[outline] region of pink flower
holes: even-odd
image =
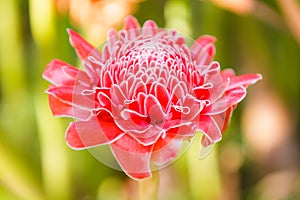
[[[118,32],[111,30],[108,34],[108,39],[101,52],[88,43],[76,32],[68,30],[70,41],[83,63],[85,70],[78,69],[60,60],[54,60],[49,63],[43,75],[52,84],[48,89],[50,107],[54,116],[60,116],[70,117],[76,119],[69,126],[66,132],[66,140],[69,146],[76,149],[83,149],[100,145],[108,144],[122,169],[127,175],[135,179],[141,179],[150,177],[152,167],[160,167],[166,165],[176,158],[183,141],[192,139],[198,129],[204,134],[202,145],[207,146],[221,140],[222,134],[229,122],[233,108],[246,96],[246,87],[262,78],[259,74],[251,74],[236,76],[232,70],[221,71],[218,63],[213,60],[215,52],[214,42],[215,38],[211,36],[201,36],[189,49],[184,38],[175,31],[159,29],[154,21],[146,21],[141,29],[135,17],[129,16],[125,22],[124,30]]]

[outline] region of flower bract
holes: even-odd
[[[128,16],[125,21],[124,29],[118,32],[113,29],[108,32],[106,42],[100,51],[82,38],[79,34],[72,30],[68,30],[70,41],[81,60],[84,69],[79,69],[67,63],[56,59],[49,63],[43,75],[45,79],[52,83],[48,90],[50,107],[54,116],[74,118],[67,129],[65,137],[68,145],[75,149],[84,149],[108,144],[112,153],[123,171],[133,179],[143,179],[151,176],[151,169],[165,166],[177,158],[180,149],[184,141],[190,141],[199,130],[203,133],[202,146],[206,147],[221,140],[222,134],[228,125],[233,110],[240,101],[245,98],[247,87],[262,78],[260,74],[248,74],[237,76],[232,69],[221,70],[219,63],[213,60],[215,52],[214,37],[206,35],[200,37],[189,48],[185,38],[176,31],[158,28],[154,21],[146,21],[141,28],[134,16]]]

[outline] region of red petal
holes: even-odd
[[[94,95],[82,95],[82,92],[83,90],[76,87],[68,86],[64,86],[66,87],[58,87],[50,88],[46,91],[48,94],[53,96],[60,100],[60,101],[64,103],[75,107],[79,107],[86,110],[90,110],[96,107],[96,103],[94,99],[95,99]],[[74,113],[74,114],[76,118],[76,113]]]
[[[213,142],[206,136],[204,134],[201,140],[201,143],[204,148],[209,146],[210,145],[214,143],[215,142]]]
[[[75,49],[78,55],[81,59],[82,60],[86,60],[86,59],[92,52],[96,54],[94,56],[99,59],[101,58],[100,53],[90,44],[84,39],[76,32],[70,29],[67,29],[70,38],[70,42],[71,44]]]
[[[238,87],[237,87],[225,92],[225,94],[213,103],[203,111],[203,114],[212,115],[218,114],[224,112],[230,107],[237,104],[245,98],[246,94],[246,89],[242,86]]]
[[[221,72],[221,74],[223,78],[224,82],[225,81],[229,78],[231,78],[235,77],[235,73],[234,70],[229,68],[230,69],[226,69]]]
[[[129,84],[129,95],[132,96],[138,96],[140,92],[141,93],[142,93],[146,94],[147,92],[147,88],[145,83],[141,81],[137,81],[133,82],[130,86]]]
[[[116,120],[116,121],[120,127],[122,129],[125,131],[145,131],[149,126],[149,121],[147,120],[147,116],[141,114],[135,111],[127,109],[123,109],[120,113],[120,116],[122,117],[114,119]]]
[[[171,135],[167,133],[165,138],[160,137],[158,141],[155,143],[153,151],[151,157],[151,161],[155,162],[153,163],[159,166],[162,166],[168,163],[177,157],[178,153],[179,150],[182,144],[182,138],[175,137],[175,135]]]
[[[158,102],[157,98],[152,95],[147,95],[145,101],[145,109],[147,113],[151,120],[151,123],[158,124],[160,124],[164,122],[166,117],[166,115],[163,111],[159,101]]]
[[[85,146],[82,142],[80,138],[75,124],[74,123],[70,123],[69,127],[67,129],[65,138],[68,145],[73,148],[77,149],[81,149],[86,147]]]
[[[195,54],[199,53],[203,47],[207,45],[208,44],[210,44],[215,43],[216,39],[215,37],[208,35],[204,35],[200,37],[196,40],[196,41],[191,48],[191,51]]]
[[[192,74],[191,80],[194,85],[195,86],[199,86],[203,84],[204,83],[204,79],[201,75],[199,71],[193,71]]]
[[[73,87],[71,86],[67,87],[67,86],[63,87],[56,87],[50,88],[46,91],[48,94],[53,96],[57,98],[63,102],[68,104],[71,105],[74,103],[72,102],[73,96]]]
[[[155,22],[151,20],[147,20],[144,24],[142,30],[143,34],[146,35],[155,35],[156,31],[157,33],[158,28]]]
[[[215,46],[212,44],[207,44],[197,56],[197,57],[194,58],[197,64],[200,65],[209,65],[213,60],[216,50],[215,51]]]
[[[157,143],[156,142],[163,132],[162,127],[161,127],[154,125],[150,125],[150,126],[143,130],[139,132],[138,132],[135,130],[129,132],[129,134],[139,142],[139,143],[144,145],[145,146],[151,145],[155,143]]]
[[[221,128],[221,132],[224,133],[230,121],[231,117],[234,107],[231,107],[224,112],[217,115],[212,116],[215,120],[220,128]]]
[[[89,86],[91,81],[87,74],[83,71],[69,64],[59,60],[55,59],[48,64],[43,74],[43,78],[44,78],[55,85],[56,86],[71,86],[77,84],[82,85]]]
[[[103,75],[103,79],[102,82],[103,80],[102,86],[108,88],[110,88],[113,83],[113,81],[111,73],[109,71],[105,71]]]
[[[107,108],[105,109],[111,110],[111,100],[109,96],[108,96],[106,91],[103,89],[101,89],[99,93],[98,91],[97,98],[97,99],[102,107]]]
[[[165,126],[169,126],[178,125],[178,123],[180,124],[182,120],[182,112],[180,112],[176,109],[174,108],[176,107],[172,106],[169,112],[170,113],[172,114],[168,114],[171,116],[171,120],[166,121],[164,125]]]
[[[176,135],[186,137],[190,137],[194,136],[196,132],[197,126],[193,123],[194,124],[186,125],[179,125],[178,127],[172,128],[169,130],[168,129],[168,133],[172,135]]]
[[[125,100],[126,100],[126,98],[123,92],[120,87],[121,86],[115,85],[113,85],[110,90],[112,102],[114,104],[117,106],[119,105],[123,105]]]
[[[160,103],[163,108],[166,109],[169,103],[170,99],[170,95],[168,91],[165,86],[164,86],[161,84],[156,84],[154,91],[156,97]]]
[[[175,104],[176,104],[179,99],[181,99],[186,96],[186,94],[184,90],[180,84],[179,83],[173,88],[172,92],[171,97],[170,96],[172,102]]]
[[[262,76],[259,74],[246,74],[244,75],[236,76],[231,78],[230,81],[229,88],[227,89],[231,89],[237,87],[242,86],[246,87],[257,82],[257,81],[262,79]]]
[[[100,120],[98,120],[95,117],[88,121],[79,121],[71,123],[70,124],[67,130],[66,135],[66,140],[68,145],[73,148],[77,149],[81,149],[91,147],[98,145],[105,144],[109,143],[115,140],[123,134],[123,132],[112,122]]]
[[[124,27],[125,30],[135,29],[139,29],[139,27],[140,29],[139,24],[136,18],[132,16],[127,16],[125,20]]]
[[[244,99],[246,95],[246,91],[245,87],[241,86],[234,88],[230,90],[227,90],[225,94],[226,95],[225,97],[227,100],[227,105],[232,106],[238,103]]]
[[[127,30],[128,32],[128,39],[131,40],[135,38],[139,35],[139,24],[136,18],[132,16],[127,16],[129,17],[126,17],[124,25],[124,30]]]
[[[112,144],[110,146],[115,157],[123,171],[129,176],[134,179],[142,179],[146,178],[151,177],[150,163],[149,163],[151,155],[151,152],[153,148],[153,145],[147,146],[142,145],[140,144],[134,139],[130,136],[125,134],[122,137]]]
[[[79,71],[80,70],[74,67],[69,64],[59,60],[55,59],[56,60],[52,60],[47,66],[43,74],[43,78],[50,82],[56,86],[67,85],[73,85],[75,81],[77,75]]]
[[[220,126],[219,128],[217,123],[211,116],[201,115],[199,119],[198,128],[201,132],[202,131],[205,136],[213,143],[215,143],[221,140],[222,137],[221,128]]]
[[[51,95],[48,96],[49,100],[49,104],[53,115],[57,117],[69,117],[84,120],[88,119],[90,116],[90,111],[81,109],[80,108],[76,108],[69,104],[65,103],[61,101],[55,97]],[[74,113],[76,113],[76,116],[74,116]]]
[[[130,111],[131,110],[141,114],[144,115],[144,112],[143,114],[141,109],[140,111],[141,106],[139,101],[137,100],[132,100],[132,101],[128,103],[128,107]]]
[[[192,59],[198,60],[197,64],[202,58],[206,57],[206,58],[202,64],[209,64],[212,60],[213,56],[214,58],[215,51],[213,43],[216,41],[216,38],[212,36],[206,35],[205,35],[198,38],[191,48]]]
[[[198,87],[199,88],[196,88],[193,90],[195,94],[195,96],[196,96],[198,100],[206,100],[210,99],[210,93],[209,89],[202,88]]]
[[[213,102],[224,94],[228,85],[228,81],[226,80],[224,81],[221,75],[220,70],[220,66],[218,62],[214,62],[213,61],[207,70],[206,74],[208,77],[206,84],[212,84],[213,87],[209,89],[209,95],[210,93],[209,99],[212,103]]]
[[[71,105],[64,103],[63,102],[59,100],[55,97],[51,95],[48,95],[49,103],[52,113],[55,116],[62,116],[73,117],[73,110]]]
[[[116,29],[112,28],[108,30],[110,31],[107,32],[107,37],[108,41],[115,42],[117,38],[117,33]]]
[[[212,116],[212,117],[215,121],[218,127],[220,127],[222,134],[225,131],[230,121],[233,109],[235,108],[231,107],[224,112],[217,115]],[[202,139],[201,143],[203,147],[207,147],[215,142],[211,140],[207,137],[204,135],[202,138]]]
[[[202,111],[204,107],[199,101],[196,101],[195,97],[192,96],[188,94],[183,101],[182,105],[176,106],[177,105],[173,105],[170,111],[170,112],[172,116],[172,120],[180,120],[181,122],[182,123],[191,122],[196,120],[197,122],[197,117]],[[169,121],[164,125],[170,124]]]

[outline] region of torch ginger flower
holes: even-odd
[[[250,74],[235,76],[233,70],[229,69],[221,71],[218,63],[213,60],[215,52],[214,42],[215,38],[211,36],[201,36],[189,49],[184,38],[173,30],[159,29],[155,23],[150,20],[145,22],[141,29],[135,17],[130,16],[125,19],[124,29],[118,32],[113,29],[108,32],[108,38],[101,52],[88,43],[77,33],[72,30],[68,30],[70,41],[82,61],[85,70],[81,70],[59,60],[54,60],[48,64],[43,76],[47,80],[53,84],[48,89],[50,107],[54,116],[74,117],[75,121],[70,123],[65,136],[68,145],[75,149],[84,149],[104,144],[108,145],[121,168],[130,177],[136,179],[143,179],[151,176],[153,166],[158,167],[166,165],[176,158],[183,141],[190,140],[199,130],[204,134],[201,144],[205,147],[221,140],[224,131],[229,122],[232,111],[235,107],[246,95],[246,87],[262,78],[260,74]]]

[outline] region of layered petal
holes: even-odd
[[[81,93],[85,90],[72,86],[65,86],[61,87],[58,87],[50,88],[46,91],[48,94],[53,96],[60,100],[60,101],[64,103],[75,107],[80,108],[84,110],[88,110],[90,111],[95,107],[96,107],[98,103],[94,101],[94,95],[83,95],[83,93]]]
[[[243,86],[239,86],[232,89],[228,90],[219,98],[214,103],[207,106],[203,112],[203,114],[208,115],[213,115],[221,113],[225,111],[230,107],[237,104],[245,98],[246,94],[246,90]]]
[[[166,133],[164,137],[159,138],[159,140],[155,143],[154,148],[152,152],[151,161],[158,167],[164,166],[176,158],[181,147],[183,138],[181,137],[176,137],[176,135]]]
[[[76,51],[76,52],[81,59],[82,60],[84,61],[87,57],[91,55],[91,54],[93,51],[97,59],[99,59],[101,58],[100,54],[101,56],[100,52],[96,51],[94,47],[84,39],[76,32],[70,29],[67,29],[69,35],[69,39],[71,44],[74,48]]]
[[[136,18],[132,16],[127,16],[129,17],[126,17],[124,25],[124,28],[125,30],[138,29],[140,28],[139,24]]]
[[[176,125],[171,127],[167,132],[170,135],[179,136],[184,138],[188,138],[194,136],[198,126],[197,125],[195,122],[188,122],[190,123]]]
[[[207,65],[211,63],[213,59],[215,54],[215,48],[213,43],[216,41],[216,38],[212,36],[206,35],[205,35],[198,38],[190,49],[192,57],[196,62],[199,65]]]
[[[200,37],[190,48],[186,43],[185,38],[176,31],[159,29],[154,21],[150,20],[146,21],[141,28],[137,20],[132,15],[125,18],[124,29],[119,32],[112,28],[107,35],[107,41],[102,47],[101,53],[73,30],[68,29],[71,44],[82,61],[84,70],[77,69],[71,65],[59,60],[54,60],[48,64],[43,76],[47,80],[53,84],[48,89],[50,107],[54,116],[63,116],[73,118],[77,121],[70,123],[65,136],[68,145],[75,149],[83,149],[100,145],[109,145],[113,154],[123,171],[130,177],[134,179],[142,179],[151,177],[151,171],[166,166],[176,159],[185,142],[193,138],[197,130],[201,131],[204,135],[201,143],[205,150],[210,150],[214,143],[220,141],[225,130],[229,123],[233,109],[245,96],[247,87],[261,79],[261,74],[249,74],[236,76],[233,70],[229,69],[222,71],[218,62],[214,62],[213,58],[215,54],[214,37],[206,35]]]
[[[128,39],[131,40],[135,39],[139,34],[139,27],[140,29],[138,21],[136,20],[137,19],[131,16],[129,16],[125,19],[124,28],[124,29],[128,31]]]
[[[108,121],[100,120],[95,117],[94,117],[88,121],[78,121],[70,123],[65,136],[68,145],[73,148],[76,149],[82,149],[95,146],[97,145],[101,145],[111,143],[118,139],[120,137],[124,134],[123,131],[118,128],[113,122],[114,121]]]
[[[230,83],[228,89],[229,90],[237,87],[242,86],[246,88],[247,87],[250,85],[254,84],[258,81],[262,79],[262,76],[259,74],[247,74],[243,75],[237,76],[230,78]]]
[[[130,177],[134,179],[142,179],[146,178],[151,177],[150,160],[151,154],[153,147],[153,145],[147,146],[142,145],[129,135],[125,134],[119,139],[110,145],[111,149],[119,164],[123,171]]]
[[[88,110],[82,109],[77,107],[77,108],[71,105],[72,104],[65,103],[57,98],[57,97],[50,95],[48,96],[50,108],[52,112],[53,116],[58,117],[67,117],[74,118],[80,120],[86,120],[90,118],[91,114],[92,113]],[[76,116],[75,114],[76,112]]]
[[[147,20],[144,24],[143,26],[142,33],[145,35],[154,36],[157,32],[158,27],[157,26],[155,22],[151,20]]]
[[[222,134],[224,133],[230,121],[231,117],[234,107],[230,107],[224,112],[220,113],[216,115],[212,115],[212,117],[216,123],[220,130]],[[215,143],[216,142],[210,139],[210,138],[205,135],[203,135],[201,143],[204,148],[205,148]]]
[[[151,120],[150,123],[155,124],[161,124],[165,122],[166,116],[166,112],[165,114],[160,103],[157,98],[152,95],[147,95],[145,101],[145,108],[146,112],[150,119]]]
[[[230,107],[224,112],[212,116],[217,123],[220,128],[220,129],[222,133],[222,135],[225,131],[230,121],[232,114],[233,111],[235,106],[232,106]]]
[[[208,115],[201,115],[199,118],[198,124],[198,128],[205,136],[210,142],[211,143],[215,143],[221,140],[222,139],[222,135],[221,130],[222,127],[219,127],[217,123],[213,117]]]
[[[48,64],[43,74],[43,78],[45,79],[56,86],[70,85],[71,86],[75,83],[76,77],[79,71],[80,70],[76,68],[69,64],[57,59],[54,59]]]

